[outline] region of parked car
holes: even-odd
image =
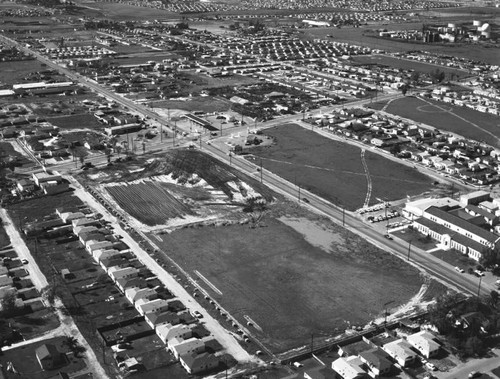
[[[27,264],[30,262],[26,259],[22,259],[21,263],[22,262],[23,264]]]
[[[460,273],[464,273],[465,271],[465,270],[457,266],[455,266],[455,270]]]
[[[479,277],[484,276],[485,276],[485,273],[483,271],[479,270],[476,269],[474,272],[475,275]]]
[[[199,318],[203,318],[203,315],[198,311],[194,311],[193,314],[195,317]]]
[[[437,368],[433,363],[429,362],[428,362],[426,364],[425,362],[425,366],[430,370],[435,371],[437,370]]]
[[[477,371],[473,371],[469,373],[468,378],[470,378],[470,379],[478,377],[482,375],[481,372]]]
[[[385,234],[384,236],[386,239],[393,240],[392,236],[388,235],[390,234]]]

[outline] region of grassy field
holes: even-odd
[[[466,108],[426,99],[426,101],[413,97],[406,97],[392,101],[386,109],[386,112],[403,117],[432,126],[441,130],[455,133],[467,138],[473,139],[479,141],[486,141],[492,145],[500,146],[500,130],[498,127],[498,116],[496,116]]]
[[[11,85],[23,82],[23,78],[29,74],[34,72],[43,70],[41,63],[36,60],[27,60],[23,61],[0,62],[0,83],[4,84]]]
[[[361,152],[360,148],[344,143],[328,139],[294,124],[288,124],[266,130],[266,134],[276,139],[276,145],[264,148],[256,148],[250,151],[261,159],[265,168],[290,181],[295,183],[329,201],[352,210],[363,207],[367,191],[367,181],[361,158]],[[372,181],[373,188],[370,203],[377,202],[376,197],[382,197],[393,200],[424,193],[431,185],[431,179],[406,166],[367,151],[365,157]]]
[[[86,114],[82,114],[65,116],[55,117],[48,117],[47,121],[58,127],[65,129],[82,129],[86,128],[91,129],[102,129],[103,127],[93,115],[88,113]]]
[[[194,110],[198,111],[209,112],[224,112],[229,110],[231,105],[229,102],[224,101],[217,99],[206,97],[194,97],[188,101],[164,100],[159,101],[155,101],[151,104],[154,108],[173,109],[178,109],[188,111],[190,112]]]
[[[496,48],[488,48],[478,44],[458,44],[454,45],[414,43],[376,37],[372,34],[363,34],[367,31],[371,31],[374,29],[385,28],[389,30],[421,29],[422,23],[412,23],[408,24],[398,23],[392,24],[363,26],[359,28],[311,28],[306,30],[305,38],[327,38],[326,35],[333,35],[332,41],[349,43],[392,52],[403,52],[417,50],[424,50],[432,53],[443,54],[483,61],[495,65],[498,61],[498,53]]]
[[[183,229],[162,236],[163,241],[158,245],[191,274],[197,270],[222,292],[222,296],[214,295],[226,310],[244,324],[246,314],[264,330],[251,329],[261,341],[275,352],[283,352],[295,347],[307,344],[312,332],[318,338],[337,334],[351,324],[358,325],[366,323],[381,313],[384,303],[392,299],[398,304],[404,303],[417,292],[422,283],[417,271],[392,255],[380,250],[347,231],[334,225],[320,225],[314,229],[319,234],[326,233],[334,239],[327,251],[306,241],[301,233],[274,218],[268,217],[264,222],[266,227],[251,229],[247,226],[207,227],[200,229]]]
[[[396,68],[407,69],[415,70],[415,71],[428,74],[434,71],[438,68],[442,71],[448,76],[452,73],[460,77],[468,76],[467,72],[450,68],[438,66],[421,62],[379,55],[368,55],[364,56],[356,56],[353,58],[353,62],[364,64],[374,64],[383,65]]]
[[[156,19],[179,18],[178,14],[151,7],[139,7],[127,4],[97,2],[89,1],[83,1],[78,4],[84,8],[79,10],[82,15],[92,17],[104,17],[111,20],[131,20],[133,21],[146,20],[150,21]]]

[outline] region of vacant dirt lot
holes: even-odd
[[[385,302],[395,300],[394,306],[407,302],[420,288],[422,280],[417,270],[391,255],[369,244],[347,231],[330,223],[319,224],[299,218],[288,219],[287,223],[295,228],[267,215],[264,220],[265,227],[251,229],[248,225],[236,225],[220,227],[189,228],[162,235],[162,242],[157,244],[196,279],[196,269],[223,294],[218,294],[199,279],[200,284],[227,310],[244,324],[248,315],[262,330],[251,328],[252,332],[267,346],[275,352],[282,352],[309,342],[312,333],[319,338],[337,334],[350,325],[361,325],[381,314]],[[312,246],[297,229],[297,224],[306,224],[308,239],[317,241]]]
[[[262,159],[262,163],[265,168],[334,203],[352,210],[359,208],[363,205],[368,190],[366,174],[362,162],[360,148],[344,143],[331,140],[293,124],[285,124],[265,131],[269,135],[276,140],[276,145],[269,147],[256,148],[250,151]],[[372,183],[372,193],[370,197],[370,203],[377,203],[376,197],[382,197],[391,200],[399,199],[423,193],[431,186],[431,179],[404,165],[384,158],[367,150],[365,154],[365,159],[370,175]]]

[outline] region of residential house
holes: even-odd
[[[116,280],[116,284],[121,291],[124,292],[129,288],[146,286],[146,280],[140,276],[136,276],[136,277],[123,278]]]
[[[389,373],[393,365],[389,359],[389,355],[378,347],[367,351],[360,352],[358,356],[365,363],[369,370],[373,375],[369,376],[376,377],[385,375]]]
[[[417,333],[408,336],[406,340],[426,358],[430,358],[435,356],[439,353],[440,345],[436,342],[435,337],[432,333],[426,330],[424,330]]]
[[[168,311],[164,311],[160,313],[151,312],[144,315],[146,321],[151,327],[153,330],[159,326],[167,324],[176,325],[182,322],[180,315],[174,312]]]
[[[199,339],[193,337],[185,340],[181,338],[173,338],[167,341],[167,348],[174,356],[177,360],[182,355],[194,353],[202,353],[205,349],[205,345],[203,341]]]
[[[155,289],[149,288],[145,288],[133,287],[126,290],[125,291],[125,295],[128,300],[133,304],[138,300],[141,299],[153,300],[158,298],[158,294]]]
[[[175,338],[188,339],[192,337],[192,329],[186,325],[180,324],[175,325],[171,324],[163,324],[156,327],[156,333],[161,340],[166,344],[170,340]]]
[[[115,249],[101,249],[93,251],[92,255],[95,261],[98,262],[102,262],[104,259],[109,258],[116,256],[121,255],[121,252]]]
[[[197,374],[208,371],[215,368],[219,366],[219,358],[212,354],[204,352],[200,354],[194,353],[182,354],[179,358],[181,364],[186,371],[190,374]]]
[[[43,371],[44,370],[51,370],[61,366],[66,363],[65,356],[60,352],[57,349],[54,345],[50,344],[43,344],[35,350],[35,354],[38,361]]]
[[[331,366],[333,370],[339,374],[343,379],[358,379],[367,378],[367,372],[363,368],[364,364],[359,357],[351,356],[346,358],[342,357],[338,358],[337,360],[333,361]]]
[[[85,214],[81,212],[61,212],[58,210],[56,210],[56,214],[57,212],[61,219],[64,223],[72,222],[71,221],[73,220],[83,218],[85,217]]]
[[[113,242],[106,240],[102,239],[104,240],[91,240],[86,242],[86,247],[87,251],[91,254],[93,254],[93,251],[99,250],[112,248],[113,246]]]
[[[168,311],[169,306],[168,301],[161,299],[156,299],[150,301],[146,299],[140,299],[136,301],[135,306],[139,313],[144,316],[148,313],[159,313],[163,312]]]
[[[111,279],[115,282],[119,279],[126,278],[130,278],[134,277],[138,275],[139,270],[133,267],[128,267],[122,268],[118,266],[113,267],[109,268],[108,273]]]
[[[387,352],[400,366],[405,367],[413,363],[418,355],[413,351],[410,344],[406,340],[402,339],[396,340],[383,345],[383,350]]]

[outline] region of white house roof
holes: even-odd
[[[359,357],[350,356],[352,357],[344,358],[342,357],[332,362],[332,369],[345,379],[354,379],[365,375],[367,372],[360,367],[364,364]]]

